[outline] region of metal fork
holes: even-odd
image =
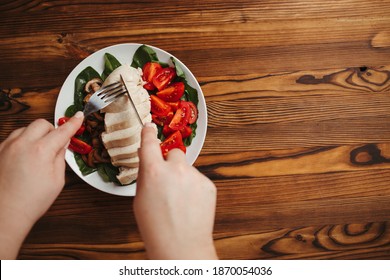
[[[97,91],[91,96],[89,100],[85,106],[83,113],[84,113],[84,116],[88,116],[90,114],[102,109],[110,104],[119,97],[127,92],[126,88],[125,88],[121,82],[116,82],[103,87]]]

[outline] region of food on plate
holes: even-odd
[[[79,110],[83,110],[91,95],[102,87],[115,82],[121,81],[120,74],[124,79],[127,87],[143,123],[152,122],[156,125],[162,153],[164,158],[172,148],[179,148],[185,153],[196,133],[198,113],[197,108],[198,100],[197,91],[188,84],[183,70],[172,57],[169,62],[161,62],[152,48],[142,45],[135,52],[131,65],[121,63],[112,55],[107,52],[104,56],[104,72],[100,74],[90,66],[80,72],[75,81],[74,104],[68,107],[63,118],[58,119],[58,125],[62,125]],[[142,127],[139,121],[127,95],[122,96],[100,111],[87,116],[84,124],[71,140],[69,147],[74,153],[75,160],[83,175],[87,175],[97,171],[104,181],[124,185],[130,184],[136,180],[138,172],[139,161],[137,151],[140,145],[140,134]]]
[[[124,185],[132,182],[137,179],[139,160],[137,152],[140,145],[140,138],[142,127],[137,117],[137,115],[127,95],[123,95],[106,107],[101,110],[104,115],[105,130],[101,135],[102,141],[110,156],[112,164],[120,169],[117,178],[120,183]],[[143,87],[143,82],[140,71],[126,64],[115,69],[106,79],[102,85],[105,86],[120,81],[120,74],[122,76],[136,108],[140,115],[143,123],[151,122],[151,116],[150,112],[151,108],[148,92]]]
[[[196,134],[198,111],[197,107],[198,101],[197,91],[188,84],[183,69],[176,63],[175,59],[171,57],[172,64],[163,63],[159,61],[153,50],[146,46],[141,46],[136,52],[134,56],[132,66],[142,68],[143,72],[144,88],[148,90],[151,100],[151,106],[152,120],[158,127],[158,135],[161,141],[161,149],[164,157],[167,155],[168,151],[176,147],[178,141],[181,149],[185,152],[187,147],[191,145],[192,140]],[[173,146],[172,142],[177,142]]]

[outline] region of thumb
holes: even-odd
[[[70,139],[77,131],[81,126],[83,122],[84,118],[83,112],[79,111],[68,121],[64,124],[54,130],[45,137],[46,142],[49,149],[53,149],[54,151],[58,151],[63,148],[64,148],[67,143],[68,143]]]

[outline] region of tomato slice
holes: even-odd
[[[185,86],[183,82],[175,82],[177,83],[173,83],[169,86],[162,90],[158,92],[157,91],[157,96],[164,100],[165,101],[170,102],[174,102],[179,101],[182,96],[183,96],[185,88]]]
[[[164,125],[162,130],[162,134],[166,137],[167,137],[173,133],[176,132],[176,131],[170,128],[169,129],[169,125]]]
[[[171,121],[173,117],[174,114],[171,110],[167,115],[163,116],[159,116],[154,114],[152,114],[152,119],[155,124],[161,126],[168,125]]]
[[[160,145],[163,156],[164,156],[165,159],[169,151],[175,148],[177,148],[181,149],[184,153],[186,152],[186,148],[183,143],[181,133],[178,131],[176,131],[163,141]]]
[[[92,147],[90,145],[83,141],[75,137],[72,137],[69,144],[68,148],[73,151],[80,154],[87,154],[92,151]]]
[[[187,103],[188,103],[188,104],[190,108],[190,117],[188,123],[191,124],[195,123],[198,117],[198,111],[196,106],[193,102],[189,101],[181,101]]]
[[[170,67],[165,67],[167,68],[163,68],[157,71],[156,75],[154,76],[152,81],[153,83],[159,91],[160,91],[170,84],[173,79],[175,78],[176,74],[176,72],[174,68]]]
[[[143,67],[142,69],[143,73],[143,80],[149,83],[152,83],[152,81],[157,72],[161,69],[162,69],[162,67],[159,63],[155,62],[147,62]]]
[[[192,132],[192,128],[188,125],[186,126],[180,130],[179,131],[181,134],[183,139],[187,138],[187,137],[191,136]],[[168,125],[164,125],[162,130],[162,134],[166,137],[167,137],[173,133],[176,132],[175,130],[171,129]]]
[[[153,83],[149,82],[147,83],[142,87],[149,91],[155,90],[156,89]]]
[[[170,128],[174,130],[180,130],[185,127],[188,123],[190,116],[190,108],[188,104],[188,102],[181,102],[179,109],[176,112],[172,120],[169,125]]]
[[[182,133],[182,138],[184,139],[190,136],[191,136],[192,132],[192,128],[188,125],[186,126],[180,130],[181,135]]]
[[[58,120],[58,125],[60,126],[67,122],[71,118],[67,117],[63,117]],[[85,130],[85,126],[83,123],[81,126],[75,134],[76,135],[82,135]]]
[[[60,126],[67,122],[70,118],[68,117],[61,117],[58,121],[58,125]]]
[[[167,105],[168,103],[171,107],[174,113],[175,112],[178,110],[178,109],[180,105],[181,100],[180,102],[180,100],[176,102],[167,102]]]
[[[150,95],[151,101],[151,110],[153,114],[160,116],[165,116],[171,111],[171,107],[164,101],[155,95]]]

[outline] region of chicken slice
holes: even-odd
[[[108,133],[119,130],[131,127],[139,124],[138,117],[134,118],[133,107],[131,109],[117,113],[105,113],[105,129],[106,133]],[[140,110],[139,111],[141,119],[143,120],[143,123],[151,122],[150,106],[146,105],[139,105]],[[150,103],[149,101],[146,102]]]
[[[122,168],[121,166],[119,175],[117,175],[118,180],[123,184],[129,184],[135,180],[137,179],[138,173],[138,167],[136,168]]]
[[[135,157],[123,159],[120,159],[116,161],[113,162],[114,165],[120,166],[124,167],[135,168],[139,166],[139,160],[138,156]]]

